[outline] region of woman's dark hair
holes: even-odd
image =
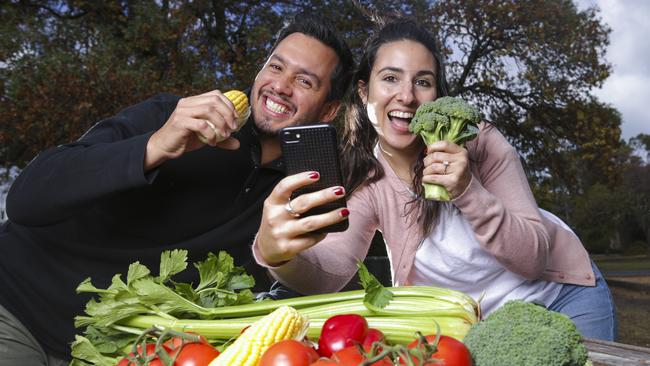
[[[349,193],[365,184],[369,184],[378,180],[384,176],[384,172],[374,153],[374,149],[378,142],[378,135],[367,114],[366,108],[361,97],[358,92],[356,82],[361,81],[368,85],[370,75],[379,48],[386,43],[405,40],[415,41],[426,47],[434,57],[436,65],[436,80],[437,96],[449,95],[444,69],[444,64],[435,39],[426,29],[411,19],[400,18],[384,25],[366,42],[365,51],[361,58],[353,78],[353,85],[350,89],[350,97],[346,110],[340,150],[342,171],[346,188]],[[417,220],[422,229],[422,233],[428,233],[434,224],[438,208],[437,202],[423,199],[422,175],[423,167],[423,159],[419,159],[414,169],[414,179],[412,183],[417,198],[409,203],[408,215],[414,210],[420,210]]]
[[[319,16],[309,13],[300,13],[295,15],[292,21],[284,26],[278,33],[274,44],[271,50],[271,53],[275,50],[279,43],[288,36],[294,33],[301,33],[317,40],[334,50],[339,59],[336,67],[331,76],[331,86],[330,91],[327,97],[327,101],[340,100],[344,97],[352,78],[352,74],[354,69],[354,59],[351,50],[345,41],[335,30],[334,26],[327,20]]]

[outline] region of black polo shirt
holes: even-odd
[[[80,331],[73,328],[73,316],[81,315],[88,296],[75,294],[75,287],[88,276],[98,288],[108,286],[113,275],[121,273],[124,279],[130,263],[139,261],[157,275],[160,252],[174,248],[188,249],[190,262],[204,259],[208,252],[227,251],[256,278],[256,290],[268,289],[270,282],[265,271],[254,263],[250,247],[260,222],[263,202],[285,173],[280,159],[260,166],[260,146],[250,122],[236,136],[241,142],[240,149],[232,151],[207,146],[166,162],[157,169],[145,175],[142,168],[145,148],[150,135],[167,121],[179,99],[176,95],[160,94],[100,122],[76,142],[45,151],[26,167],[13,185],[7,198],[8,221],[0,230],[0,303],[24,323],[48,352],[69,360],[69,344]],[[186,271],[190,275],[175,277],[180,281],[198,281],[198,274],[191,264]]]

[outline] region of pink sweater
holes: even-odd
[[[470,158],[471,182],[465,191],[452,201],[472,227],[478,241],[483,248],[494,256],[506,268],[526,278],[593,286],[595,281],[588,254],[578,238],[572,233],[542,217],[530,189],[517,153],[498,130],[490,125],[482,123],[478,137],[466,144]],[[269,268],[273,277],[293,289],[304,294],[334,292],[340,290],[356,272],[356,259],[365,259],[376,229],[380,230],[387,245],[394,285],[408,285],[407,280],[413,264],[416,250],[424,238],[419,226],[406,216],[404,207],[412,199],[403,184],[380,154],[379,159],[386,173],[383,178],[354,192],[348,199],[350,228],[345,232],[330,234],[321,242],[281,266],[271,267],[262,261],[255,242],[253,251],[258,263]]]

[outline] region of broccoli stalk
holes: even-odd
[[[548,310],[541,306],[519,300],[512,300],[492,313],[485,319],[473,325],[463,341],[471,353],[475,366],[517,366],[521,365],[534,366],[582,366],[586,364],[588,353],[586,348],[581,341],[582,337],[571,320],[563,314]]]
[[[437,141],[449,141],[457,144],[461,146],[467,141],[475,137],[478,133],[478,129],[477,125],[480,120],[480,116],[477,110],[472,106],[460,98],[448,97],[441,97],[434,101],[422,104],[417,110],[415,115],[409,125],[409,129],[412,133],[420,135],[427,146]],[[425,198],[430,200],[449,201],[450,197],[446,189],[442,186],[427,183],[423,183],[425,194]]]

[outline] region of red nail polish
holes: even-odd
[[[349,216],[350,212],[347,208],[343,208],[340,212],[340,214],[342,217],[346,217]]]
[[[319,177],[319,173],[317,172],[313,172],[309,174],[309,178],[312,179],[318,179]]]
[[[344,194],[344,189],[341,187],[339,187],[335,189],[334,192],[335,195],[340,196]]]

